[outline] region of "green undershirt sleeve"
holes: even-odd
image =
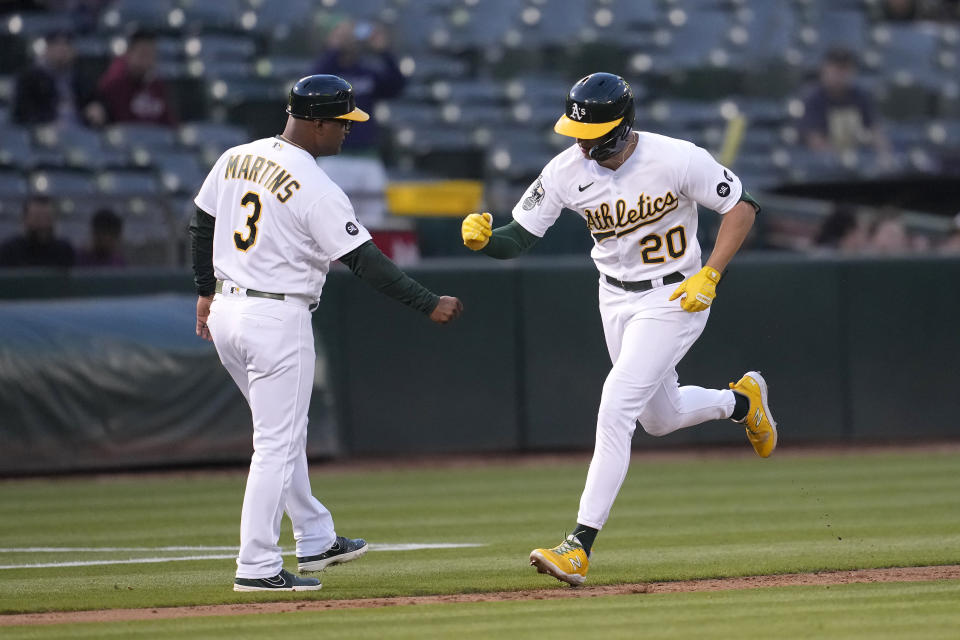
[[[539,238],[522,227],[517,221],[513,220],[507,225],[494,229],[488,244],[481,250],[484,254],[497,259],[509,259],[514,258],[528,251],[537,242]]]
[[[356,276],[381,293],[417,310],[428,315],[435,309],[439,301],[439,297],[399,269],[396,264],[383,254],[372,241],[367,241],[352,251],[339,258]]]
[[[197,207],[189,225],[189,232],[191,239],[191,246],[195,285],[198,296],[214,296],[216,281],[212,259],[213,243],[213,237],[216,219]]]
[[[749,203],[754,206],[757,215],[759,215],[761,211],[761,207],[758,201],[750,194],[744,189],[741,196],[740,201],[744,201]]]

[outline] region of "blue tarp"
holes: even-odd
[[[218,359],[213,345],[194,336],[196,297],[186,295],[0,302],[0,474],[198,463],[248,460],[252,447],[252,428],[248,405]],[[318,388],[311,409],[310,454],[330,453],[336,446],[331,412],[327,410],[328,394]]]

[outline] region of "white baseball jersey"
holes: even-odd
[[[621,167],[613,171],[584,156],[579,146],[575,144],[552,159],[513,211],[514,219],[530,233],[541,238],[566,207],[577,212],[586,222],[595,244],[591,254],[599,271],[622,281],[650,280],[678,271],[688,276],[701,269],[701,251],[696,237],[698,222],[697,203],[723,214],[728,211],[741,199],[742,185],[735,175],[715,161],[707,151],[689,142],[647,132],[639,132],[639,141],[632,154]]]
[[[243,288],[275,293],[302,295],[315,300],[319,298],[331,263],[371,239],[370,234],[357,220],[352,206],[344,192],[317,166],[315,158],[305,150],[278,137],[261,139],[232,148],[223,153],[205,180],[195,200],[197,206],[210,215],[218,218],[213,237],[213,265],[217,279],[231,281]]]

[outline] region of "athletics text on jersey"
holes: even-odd
[[[559,154],[551,161],[513,210],[513,217],[529,232],[542,237],[564,208],[576,211],[585,221],[594,243],[591,255],[601,273],[625,281],[649,280],[677,272],[690,276],[701,268],[701,252],[696,237],[698,222],[697,203],[723,214],[730,210],[740,199],[743,187],[736,176],[718,163],[703,149],[688,142],[646,132],[638,132],[639,141],[632,155],[615,172],[584,156],[576,144]]]

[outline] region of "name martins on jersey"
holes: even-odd
[[[597,243],[612,237],[622,237],[659,220],[679,206],[679,199],[671,190],[661,196],[653,197],[642,192],[638,195],[636,208],[628,208],[627,202],[619,198],[612,207],[609,203],[604,202],[593,208],[585,208],[583,214],[586,219],[588,229]],[[522,206],[526,210],[531,210],[541,202],[545,194],[541,179],[538,179],[531,188],[529,194],[524,200]]]
[[[225,167],[224,179],[238,179],[251,181],[260,184],[276,195],[278,201],[285,204],[297,189],[301,187],[300,183],[280,165],[274,161],[250,154],[242,155],[231,155]]]

